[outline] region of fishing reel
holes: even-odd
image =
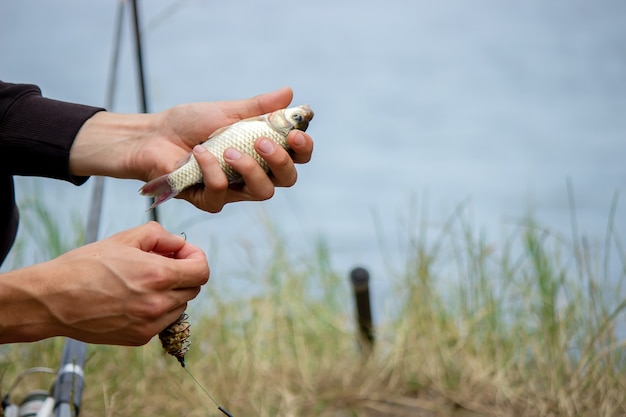
[[[48,374],[56,376],[57,372],[53,369],[44,367],[36,367],[27,370],[18,375],[15,380],[6,393],[2,398],[2,408],[4,417],[48,417],[52,415],[55,402],[51,390],[37,389],[27,389],[26,392],[17,403],[12,402],[11,396],[17,387],[28,377],[37,374]]]

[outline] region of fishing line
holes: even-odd
[[[209,393],[197,379],[191,373],[186,367],[182,367],[201,389],[212,401],[217,407],[220,412],[221,410],[221,412],[229,417],[233,417],[233,415],[229,413],[229,412],[219,405],[219,404]]]
[[[193,375],[185,365],[184,360],[182,361],[178,360],[183,368],[192,379],[205,394],[206,394],[222,413],[229,417],[233,417],[233,415],[221,406],[215,399]],[[187,236],[185,232],[181,232],[180,234],[186,242],[187,240]]]

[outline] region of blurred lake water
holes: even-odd
[[[600,251],[606,233],[610,207],[616,193],[620,195],[614,226],[624,239],[626,226],[626,44],[626,3],[616,0],[594,2],[571,0],[514,2],[493,0],[435,2],[410,0],[289,2],[280,0],[260,2],[227,1],[140,1],[150,109],[157,112],[179,103],[243,98],[286,85],[294,87],[296,104],[309,103],[317,114],[309,129],[317,144],[312,162],[301,167],[297,186],[279,191],[269,202],[233,204],[216,215],[201,213],[182,201],[167,202],[159,213],[163,223],[171,232],[185,232],[189,240],[207,250],[212,268],[212,286],[237,292],[244,281],[236,279],[272,254],[261,220],[266,215],[276,223],[296,254],[311,247],[318,236],[327,241],[335,268],[346,273],[355,265],[370,267],[374,281],[375,309],[384,307],[391,264],[401,268],[405,255],[400,244],[415,219],[424,220],[434,236],[460,203],[467,222],[496,246],[507,236],[507,230],[531,212],[540,224],[571,238],[571,204],[566,183],[571,181],[578,229]],[[39,84],[48,97],[97,105],[104,105],[117,2],[100,0],[87,2],[24,0],[0,5],[0,80]],[[106,236],[146,221],[146,201],[137,194],[140,182],[107,180],[101,235]],[[86,216],[92,184],[79,188],[49,180],[39,180],[41,197],[61,216],[68,212]],[[130,25],[127,21],[115,111],[136,112],[138,107]],[[32,180],[20,180],[19,197],[33,191]],[[623,267],[613,255],[613,272],[617,278]]]

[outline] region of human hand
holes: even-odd
[[[241,186],[230,185],[216,158],[202,146],[194,146],[205,141],[209,134],[221,127],[249,117],[270,112],[288,106],[292,99],[292,91],[287,88],[272,93],[261,95],[247,100],[212,103],[199,103],[177,106],[162,113],[160,131],[164,133],[165,142],[158,146],[150,144],[140,154],[165,164],[149,172],[148,178],[154,178],[177,168],[181,160],[185,160],[191,148],[202,170],[204,186],[194,187],[181,193],[180,197],[188,200],[201,209],[212,212],[220,211],[224,204],[235,201],[268,199],[273,195],[275,187],[290,187],[296,182],[297,174],[293,161],[303,163],[310,161],[313,143],[309,135],[300,131],[293,131],[288,138],[288,142],[294,153],[293,160],[289,153],[269,140],[258,139],[255,144],[255,149],[267,162],[273,175],[269,176],[251,156],[237,152],[232,155],[225,151],[225,160],[242,175],[244,181]],[[161,150],[167,148],[167,144],[173,145],[169,153]],[[181,158],[172,158],[177,152]],[[137,164],[147,166],[150,164]]]
[[[219,102],[206,102],[180,105],[158,113],[147,115],[125,115],[103,112],[97,114],[87,121],[77,136],[70,154],[70,169],[74,175],[106,175],[121,178],[133,178],[147,181],[175,170],[192,151],[202,170],[204,183],[186,190],[178,195],[205,211],[219,212],[226,203],[247,200],[264,200],[272,197],[276,187],[290,187],[296,182],[297,172],[294,163],[305,163],[310,160],[313,148],[313,141],[309,135],[300,131],[292,131],[288,137],[288,144],[292,151],[292,156],[285,150],[262,138],[256,141],[255,148],[269,165],[272,175],[268,176],[262,168],[251,156],[244,154],[232,156],[226,151],[225,160],[242,175],[244,182],[242,186],[230,185],[216,158],[210,152],[201,152],[204,148],[195,146],[205,141],[209,135],[219,128],[246,118],[274,111],[289,106],[294,94],[290,88],[284,88],[279,90],[243,100]]]
[[[178,318],[185,309],[188,301],[195,298],[209,277],[209,268],[204,253],[196,247],[186,242],[182,237],[170,234],[157,223],[152,222],[71,251],[48,262],[30,267],[27,276],[23,276],[22,285],[35,288],[32,300],[22,300],[21,310],[27,315],[21,319],[31,321],[28,325],[15,326],[31,335],[22,336],[22,340],[33,340],[53,336],[67,336],[90,343],[122,345],[143,345]],[[29,313],[37,317],[34,323],[28,318]]]

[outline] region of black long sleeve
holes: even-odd
[[[78,177],[71,175],[69,168],[69,158],[70,150],[77,133],[84,123],[96,113],[104,109],[54,100],[42,97],[40,89],[35,85],[5,83],[0,81],[0,263],[3,261],[13,243],[17,229],[18,214],[14,196],[13,175],[39,176],[65,180],[80,185],[86,181],[87,177]]]

